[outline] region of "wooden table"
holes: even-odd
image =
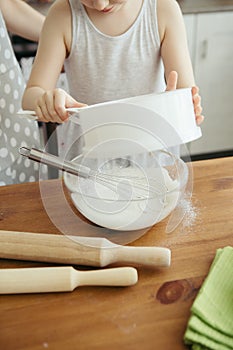
[[[190,308],[204,279],[208,273],[217,248],[233,244],[233,157],[193,162],[194,185],[192,201],[186,216],[182,223],[170,234],[166,233],[167,219],[156,225],[143,236],[130,244],[135,245],[155,245],[169,247],[172,252],[172,262],[170,268],[154,269],[138,267],[139,281],[134,287],[81,287],[70,293],[60,293],[9,295],[0,295],[0,348],[4,350],[27,350],[52,349],[57,350],[72,349],[107,349],[180,350],[185,348],[182,340],[190,313]],[[41,201],[38,182],[19,185],[13,185],[0,188],[0,229],[48,233],[59,233],[59,229],[50,221]],[[56,190],[57,180],[49,180],[46,195],[54,204],[54,208],[62,217],[62,209],[59,203],[59,196]],[[1,259],[0,268],[39,266],[46,266],[41,263]],[[73,225],[69,217],[64,219],[68,230],[74,230]]]

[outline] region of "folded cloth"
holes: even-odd
[[[185,344],[190,345],[193,350],[228,350],[233,349],[233,247],[225,247],[225,248],[217,250],[216,255],[210,269],[209,273],[202,286],[191,308],[191,314],[184,337]]]

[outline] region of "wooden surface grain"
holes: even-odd
[[[64,350],[82,349],[95,350],[120,349],[135,350],[139,349],[184,350],[183,338],[190,312],[190,308],[201,285],[207,275],[217,249],[229,245],[233,246],[233,157],[192,162],[193,174],[193,191],[192,202],[187,204],[186,216],[180,225],[170,233],[166,233],[167,219],[153,227],[141,237],[130,237],[129,245],[142,246],[160,246],[169,247],[172,252],[172,262],[170,268],[152,269],[138,266],[139,281],[134,287],[81,287],[70,293],[58,293],[7,295],[0,295],[0,348],[6,350],[28,350],[49,349]],[[72,232],[78,230],[75,219],[77,212],[68,200],[69,211],[64,216],[64,199],[58,191],[58,180],[47,181],[46,190],[43,194],[46,198],[41,199],[41,189],[38,183],[6,186],[0,188],[0,229],[5,230],[58,234],[63,227]],[[43,266],[52,266],[54,264],[0,259],[0,268]],[[98,228],[90,225],[92,234]],[[49,201],[48,214],[44,208]],[[58,228],[54,225],[58,222]]]

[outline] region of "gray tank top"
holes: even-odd
[[[65,69],[67,76],[70,94],[79,101],[89,104],[93,104],[113,100],[155,92],[160,92],[165,90],[164,70],[160,52],[160,40],[158,30],[156,0],[144,0],[141,10],[137,18],[131,27],[124,34],[117,36],[111,36],[103,34],[93,25],[86,12],[84,7],[79,0],[69,0],[72,13],[72,45],[70,54],[65,63]]]
[[[69,0],[72,16],[72,40],[71,51],[64,64],[70,94],[77,100],[90,105],[102,102],[120,99],[155,92],[160,92],[165,90],[164,69],[160,52],[160,41],[158,29],[157,12],[157,0],[144,0],[139,15],[131,27],[124,34],[117,36],[110,36],[102,33],[94,26],[87,14],[84,7],[79,0]],[[80,153],[80,143],[78,140],[80,133],[79,127],[72,123],[64,123],[58,127],[58,133],[59,155],[71,158]]]

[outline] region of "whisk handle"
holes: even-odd
[[[105,250],[106,260],[108,260],[108,264],[116,262],[121,263],[141,265],[145,266],[154,267],[166,267],[170,266],[171,260],[171,253],[170,249],[162,247],[144,247],[119,246],[112,249]]]
[[[80,164],[70,162],[62,159],[57,156],[35,148],[20,147],[19,152],[22,155],[34,161],[42,163],[48,165],[75,175],[78,175],[82,177],[88,177],[91,173],[91,169],[87,167]]]

